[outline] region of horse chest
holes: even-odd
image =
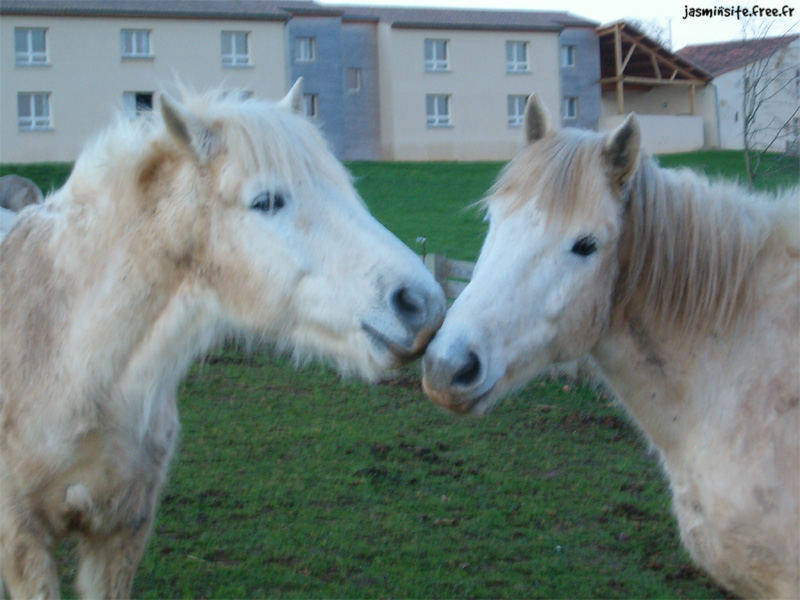
[[[53,528],[61,534],[72,531],[97,534],[110,532],[121,526],[136,531],[152,512],[158,490],[163,482],[174,449],[178,431],[177,411],[172,400],[153,414],[148,427],[143,433],[117,429],[111,426],[92,431],[73,444],[71,464],[42,490],[39,501]]]

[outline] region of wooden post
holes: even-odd
[[[695,115],[695,88],[696,88],[695,84],[691,84],[690,89],[690,113],[691,115]]]
[[[446,284],[447,272],[445,255],[441,254],[427,254],[424,259],[425,264],[429,271],[433,274],[434,278],[444,290]]]
[[[614,49],[615,53],[616,85],[616,91],[618,114],[624,114],[624,109],[623,74],[622,59],[621,37],[620,30],[620,24],[616,23],[614,30]]]

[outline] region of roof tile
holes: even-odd
[[[702,68],[713,75],[717,76],[768,57],[800,37],[800,35],[791,35],[787,36],[772,37],[707,44],[689,45],[677,51],[678,55]]]

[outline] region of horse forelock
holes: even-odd
[[[511,213],[532,200],[541,214],[550,222],[568,223],[577,220],[591,220],[600,218],[606,212],[600,199],[606,191],[607,183],[602,160],[602,138],[591,132],[575,129],[549,133],[525,148],[504,168],[485,201],[487,205],[498,201],[502,203],[504,212]]]
[[[352,190],[350,176],[330,150],[328,144],[317,128],[304,118],[274,104],[254,99],[233,100],[227,99],[208,105],[205,110],[198,106],[199,114],[208,114],[207,118],[220,124],[220,133],[229,164],[238,165],[250,174],[268,174],[287,185],[302,184],[314,186],[331,186],[343,190]],[[193,103],[186,103],[191,110]]]
[[[351,181],[347,172],[330,151],[324,138],[311,123],[272,103],[214,90],[199,95],[183,89],[182,104],[210,129],[209,144],[213,149],[209,170],[217,169],[215,176],[225,172],[228,165],[238,165],[237,177],[242,174],[271,173],[285,182],[320,182],[344,189],[351,189]],[[132,120],[120,114],[111,126],[94,138],[79,156],[70,178],[72,189],[85,191],[78,194],[82,201],[90,202],[105,197],[117,203],[133,195],[140,204],[148,205],[159,200],[152,188],[174,177],[179,167],[191,161],[191,157],[170,137],[159,114],[155,111]]]

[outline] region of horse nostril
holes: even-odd
[[[468,355],[467,360],[455,374],[450,385],[459,386],[470,386],[476,382],[481,372],[481,364],[479,359],[475,352],[470,351]]]
[[[404,323],[411,324],[423,319],[426,311],[426,302],[423,296],[407,287],[401,287],[394,292],[391,297],[391,305],[395,312],[401,319]]]

